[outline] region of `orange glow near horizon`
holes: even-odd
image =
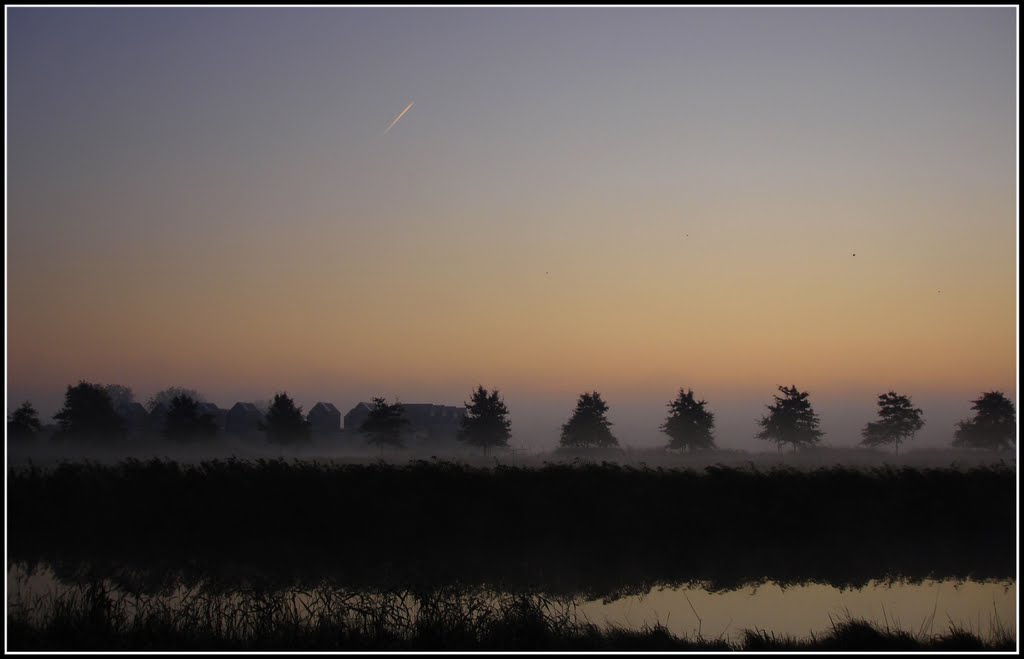
[[[284,12],[274,19],[208,24],[186,10],[178,30],[167,30],[154,11],[107,24],[103,11],[52,24],[40,12],[32,29],[12,30],[8,224],[8,402],[84,379],[128,384],[145,392],[180,383],[216,393],[343,386],[365,391],[468,390],[477,382],[541,394],[603,388],[640,395],[684,386],[769,395],[779,383],[794,383],[828,395],[899,388],[912,392],[1016,391],[1017,253],[1015,29],[1012,9],[747,12],[681,9],[664,12],[552,12],[549,20],[505,20],[503,11],[457,12],[424,33],[406,12]],[[380,128],[412,97],[417,107],[384,137]],[[63,60],[41,58],[56,43],[67,50]]]

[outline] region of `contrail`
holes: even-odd
[[[409,110],[413,106],[413,102],[410,102],[400,114],[392,121],[384,132],[386,135],[390,130]]]

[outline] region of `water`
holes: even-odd
[[[903,580],[875,580],[860,588],[843,588],[821,583],[782,585],[772,581],[714,592],[698,585],[655,587],[644,593],[590,600],[583,595],[552,597],[555,608],[602,627],[611,626],[634,629],[661,624],[679,636],[734,639],[745,629],[760,629],[801,639],[830,630],[832,623],[851,617],[875,621],[879,625],[926,635],[946,633],[952,625],[966,628],[985,639],[998,624],[1015,634],[1016,590],[1015,579],[985,581],[940,579],[915,582]],[[324,608],[342,602],[361,607],[382,607],[413,620],[425,606],[455,606],[466,611],[500,605],[510,594],[481,587],[462,586],[425,593],[392,589],[381,593],[325,583],[314,588],[271,589],[285,604],[278,614],[302,617],[322,613]],[[59,579],[48,565],[28,570],[23,564],[8,565],[8,604],[16,607],[74,592],[81,594],[87,582]],[[211,601],[205,584],[185,586],[179,583],[153,592],[128,593],[111,578],[103,581],[114,600],[124,594],[127,610],[156,603],[174,609]],[[235,606],[260,590],[250,583],[235,590],[217,590],[212,599]]]
[[[592,621],[599,624],[609,623],[634,628],[659,622],[676,634],[702,635],[706,638],[724,637],[743,629],[764,629],[775,633],[802,638],[831,628],[832,622],[851,616],[914,632],[943,633],[949,629],[950,622],[973,629],[984,637],[995,621],[1012,630],[1016,616],[1016,588],[1014,580],[994,582],[929,580],[919,583],[873,581],[863,588],[841,589],[830,585],[810,584],[784,587],[772,582],[722,592],[710,592],[701,588],[655,588],[645,595],[624,597],[610,602],[595,600],[584,603],[580,610]]]

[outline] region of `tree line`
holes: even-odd
[[[67,387],[63,407],[54,417],[59,426],[54,438],[103,439],[124,436],[125,424],[117,409],[119,404],[135,401],[130,388],[119,385],[102,385],[83,381]],[[810,402],[809,393],[794,386],[780,386],[766,412],[757,422],[760,429],[754,437],[777,444],[780,453],[786,444],[794,449],[818,445],[824,436],[818,416]],[[956,447],[1008,450],[1016,438],[1015,405],[1000,391],[989,391],[972,401],[973,417],[956,423],[952,445]],[[472,393],[457,433],[458,440],[487,452],[492,448],[508,448],[511,437],[510,413],[498,390],[489,391],[480,384]],[[220,432],[214,416],[199,410],[204,397],[193,389],[171,387],[155,394],[146,405],[150,413],[160,406],[165,409],[160,434],[167,439],[182,441],[208,439]],[[669,413],[659,428],[669,438],[666,448],[693,452],[715,449],[714,413],[707,409],[707,401],[697,399],[692,389],[680,389],[676,398],[668,403]],[[898,455],[900,444],[913,438],[924,425],[922,409],[914,407],[910,396],[891,391],[877,396],[878,416],[861,429],[862,446],[893,446]],[[568,448],[619,447],[607,417],[609,406],[597,391],[581,393],[570,418],[561,428],[560,446]],[[311,438],[312,429],[301,408],[283,391],[265,403],[264,417],[258,426],[270,441],[282,444],[300,443]],[[383,397],[375,397],[369,414],[358,430],[383,452],[385,446],[401,447],[410,423],[399,400],[388,403]],[[27,401],[8,416],[8,437],[18,440],[31,439],[43,431],[33,404]]]

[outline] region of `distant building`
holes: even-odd
[[[237,402],[226,414],[225,432],[243,437],[253,437],[260,433],[259,425],[264,419],[264,415],[253,403]]]
[[[224,432],[226,429],[228,410],[218,407],[215,403],[201,402],[197,406],[197,411],[199,415],[208,414],[214,418],[219,432]]]
[[[403,403],[402,406],[409,423],[406,434],[412,439],[421,442],[431,442],[455,439],[462,420],[466,412],[466,407],[429,404]],[[360,402],[344,416],[344,427],[346,432],[358,432],[373,408],[373,403]]]
[[[137,402],[122,403],[114,409],[123,422],[126,436],[129,439],[140,439],[146,435],[149,429],[150,423],[149,415],[144,406]]]
[[[162,434],[165,424],[167,414],[169,410],[168,406],[161,402],[156,404],[149,410],[148,417],[148,433],[154,436]]]
[[[338,409],[331,403],[319,402],[312,407],[307,415],[307,419],[311,425],[313,433],[318,434],[336,434],[341,432],[342,415]]]
[[[373,407],[372,403],[360,402],[347,413],[344,416],[344,430],[347,432],[359,432],[363,422],[365,421]]]

